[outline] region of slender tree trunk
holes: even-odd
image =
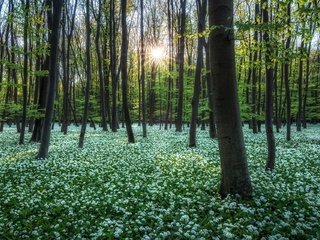
[[[145,55],[144,36],[144,11],[143,7],[144,5],[144,1],[142,0],[140,0],[140,12],[141,10],[140,17],[140,38],[141,44],[140,48],[141,64],[141,99],[142,117],[142,121],[143,137],[145,138],[147,137],[146,118],[146,109],[145,90]]]
[[[261,108],[262,90],[262,68],[260,65],[258,75],[258,95],[257,110],[257,114],[259,118],[261,115]],[[259,120],[257,121],[258,127],[258,132],[262,133],[261,132],[261,120]],[[263,62],[262,61],[262,52],[260,48],[259,53],[259,63]],[[260,39],[262,39],[262,38],[260,35]],[[261,35],[261,33],[259,34]]]
[[[67,134],[68,124],[69,108],[68,110],[69,104],[68,106],[69,84],[69,80],[67,74],[67,69],[66,42],[66,27],[67,21],[66,17],[67,13],[67,2],[64,2],[64,7],[62,15],[62,38],[61,43],[62,41],[61,48],[62,67],[63,75],[62,85],[63,87],[63,103],[62,110],[63,108],[62,119],[61,132],[63,132],[63,134]]]
[[[203,52],[204,42],[205,40],[203,36],[199,37],[198,36],[197,58],[196,69],[194,83],[194,90],[192,102],[192,111],[190,124],[189,135],[189,147],[195,147],[196,145],[196,130],[197,126],[196,126],[198,114],[199,100],[201,88],[201,84],[202,70],[204,64],[203,61]],[[197,0],[198,23],[198,31],[199,35],[204,31],[205,27],[206,10],[207,6],[207,0]]]
[[[310,59],[311,47],[311,43],[310,41],[308,48],[306,64],[306,74],[305,83],[304,96],[303,100],[302,115],[302,121],[303,128],[307,128],[307,118],[306,114],[307,102],[309,86],[310,72]],[[312,27],[311,26],[311,31],[313,32],[315,31],[312,31]]]
[[[89,116],[89,104],[90,96],[91,76],[91,51],[90,53],[91,45],[91,37],[90,16],[90,0],[86,0],[86,81],[85,96],[84,111],[82,121],[81,130],[79,140],[79,148],[83,148],[84,142],[84,138],[86,130],[88,118]]]
[[[172,76],[173,70],[173,60],[171,57],[171,56],[173,53],[173,41],[172,22],[172,13],[173,15],[171,8],[172,4],[172,0],[167,0],[167,6],[168,24],[168,28],[169,46],[169,50],[168,69],[168,86],[167,99],[166,114],[165,121],[165,125],[164,129],[167,131],[170,118],[170,111],[172,108],[172,101],[173,87],[172,89],[173,84],[173,80]]]
[[[279,125],[278,127],[277,123],[279,120],[278,103],[278,66],[279,64],[277,60],[276,63],[273,65],[275,66],[274,69],[274,102],[274,118],[273,122],[276,128],[276,132],[279,133]],[[275,54],[276,54],[276,58],[278,54],[278,49]]]
[[[124,118],[128,137],[128,141],[129,143],[133,143],[135,142],[131,124],[130,113],[129,115],[128,96],[128,75],[127,68],[128,36],[126,11],[127,9],[127,0],[121,0],[121,11],[122,15],[121,16],[122,36],[121,57],[121,65],[122,87],[122,96],[123,106]]]
[[[298,84],[298,109],[296,121],[297,129],[297,131],[301,131],[302,121],[302,86],[303,80],[302,82],[303,76],[303,67],[304,63],[303,61],[302,50],[304,47],[304,43],[302,40],[300,48],[301,50],[300,54],[299,67]],[[304,36],[301,37],[304,38]]]
[[[97,21],[96,37],[95,40],[97,58],[100,88],[100,103],[101,121],[101,125],[103,129],[103,131],[107,131],[108,130],[107,125],[107,121],[106,102],[105,87],[104,76],[103,65],[102,61],[103,61],[101,53],[100,44],[100,38],[101,20],[102,8],[102,4],[101,0],[99,0],[99,9]]]
[[[11,61],[12,67],[11,72],[10,70],[12,80],[14,84],[13,91],[13,98],[14,104],[18,105],[18,83],[17,70],[16,63],[17,65],[16,58],[16,43],[17,41],[13,23],[13,21],[11,21],[10,26],[10,32],[11,52]],[[17,133],[20,133],[21,128],[20,124],[20,120],[19,117],[15,117],[15,121],[17,130]],[[15,10],[14,2],[13,1],[9,1],[9,12],[10,10],[13,14]]]
[[[56,94],[57,79],[58,73],[58,48],[60,33],[60,27],[61,11],[63,3],[62,0],[47,0],[48,5],[50,10],[52,3],[52,21],[49,20],[48,27],[49,25],[49,31],[51,31],[51,37],[50,46],[51,44],[50,53],[50,57],[49,80],[49,86],[47,99],[46,106],[46,110],[41,139],[40,148],[39,147],[38,158],[43,159],[48,157],[48,151],[50,142],[51,128],[54,110],[54,102]]]
[[[273,103],[272,98],[273,84],[273,80],[274,76],[273,75],[272,62],[271,57],[272,59],[272,50],[270,44],[270,39],[268,30],[264,30],[263,39],[265,43],[266,49],[265,59],[266,67],[266,72],[265,103],[265,126],[267,138],[268,148],[268,158],[266,164],[266,169],[273,170],[275,166],[275,142],[273,130],[273,121],[272,123],[273,115]],[[268,25],[269,21],[268,0],[262,0],[262,5],[267,6],[262,10],[263,20],[264,24]]]
[[[23,109],[21,122],[22,122],[20,134],[19,144],[23,144],[24,142],[25,131],[26,125],[27,105],[27,97],[28,69],[28,38],[29,12],[30,4],[29,0],[26,0],[25,5],[25,13],[24,32],[23,36],[24,38],[24,57],[23,84],[23,89],[22,87],[23,93]]]
[[[184,61],[185,45],[185,41],[186,21],[186,0],[180,0],[181,9],[181,13],[180,20],[181,23],[179,31],[180,38],[179,39],[178,60],[179,69],[178,82],[178,99],[177,112],[176,127],[176,131],[181,133],[182,129],[183,107],[183,98],[184,90],[183,92],[184,84]]]
[[[290,59],[288,55],[288,50],[290,49],[291,41],[291,33],[290,29],[291,15],[291,3],[288,3],[287,8],[287,28],[289,32],[286,40],[286,44],[285,47],[287,51],[286,54],[286,60],[284,64],[284,74],[285,86],[286,106],[286,123],[287,121],[286,130],[286,140],[289,141],[291,140],[291,95],[289,77],[289,63]]]
[[[253,57],[253,61],[252,80],[252,94],[251,98],[252,110],[252,120],[251,118],[252,124],[252,129],[254,134],[258,133],[257,116],[257,70],[259,66],[257,63],[258,59],[258,50],[257,48],[259,45],[258,33],[258,29],[254,29],[254,45],[256,49],[254,50]],[[255,2],[255,27],[257,28],[259,23],[260,13],[259,4]]]
[[[156,99],[155,87],[156,77],[156,66],[154,62],[151,65],[151,75],[149,81],[149,125],[152,127],[155,121],[155,117]]]
[[[117,93],[118,81],[116,65],[116,34],[115,13],[115,4],[114,0],[111,0],[110,3],[110,39],[109,43],[110,45],[110,65],[111,69],[112,89],[112,108],[111,127],[113,132],[117,132],[118,127],[117,106]]]
[[[219,149],[221,161],[221,168],[222,176],[220,188],[220,194],[224,197],[230,194],[238,194],[243,198],[251,198],[252,189],[247,165],[247,161],[240,116],[240,109],[237,90],[235,63],[234,34],[230,27],[233,27],[233,0],[217,0],[215,1],[209,1],[209,19],[210,29],[213,29],[210,34],[210,61],[213,85],[214,103],[214,108],[216,120],[218,137]],[[214,26],[220,26],[217,28],[211,28]]]

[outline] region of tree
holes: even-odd
[[[112,132],[117,132],[118,125],[117,108],[117,93],[118,81],[116,57],[116,32],[115,11],[115,2],[116,1],[112,0],[110,2],[110,19],[109,24],[110,32],[109,36],[110,54],[110,65],[112,84],[112,109],[111,126]]]
[[[102,8],[102,4],[101,0],[99,0],[99,7],[97,21],[97,25],[95,41],[97,58],[98,64],[99,81],[100,85],[100,101],[101,121],[101,125],[103,129],[103,131],[107,131],[107,117],[106,104],[105,85],[105,81],[103,67],[103,61],[100,46],[100,38],[101,20]]]
[[[265,96],[265,128],[267,137],[268,149],[268,158],[266,162],[266,169],[273,170],[275,166],[275,142],[273,130],[273,121],[272,123],[273,115],[273,101],[272,97],[273,85],[273,80],[272,57],[272,51],[270,43],[270,39],[268,26],[269,20],[268,4],[268,0],[262,0],[262,4],[263,8],[262,13],[263,17],[263,21],[265,29],[263,35],[263,40],[265,44],[266,49],[265,58],[266,73]]]
[[[49,79],[49,87],[47,99],[45,116],[42,133],[40,146],[38,154],[38,158],[41,159],[47,158],[50,140],[52,119],[53,119],[54,106],[54,102],[56,94],[57,79],[58,73],[57,75],[58,57],[58,46],[60,34],[60,26],[61,12],[63,1],[61,0],[47,0],[49,10],[52,5],[52,22],[47,23],[50,31],[51,31],[50,52],[50,56]]]
[[[79,148],[82,148],[84,143],[84,138],[86,130],[87,123],[89,110],[90,90],[91,80],[91,55],[90,51],[91,45],[91,37],[90,16],[90,1],[86,0],[86,81],[85,94],[85,98],[84,113],[83,113],[81,129],[79,140]]]
[[[170,127],[172,123],[171,119],[172,115],[172,111],[173,87],[173,79],[172,75],[173,71],[173,55],[174,49],[173,32],[173,26],[172,28],[173,23],[172,19],[173,11],[173,0],[167,0],[167,8],[168,24],[167,22],[168,28],[168,42],[169,46],[168,47],[169,51],[168,68],[168,83],[167,98],[167,102],[165,118],[165,127],[164,127],[167,131],[169,122],[170,119]]]
[[[196,69],[194,83],[194,92],[192,102],[192,112],[190,124],[189,139],[189,147],[195,147],[196,145],[196,127],[198,112],[200,92],[201,91],[201,87],[202,69],[204,64],[203,57],[203,49],[205,41],[205,37],[201,35],[205,29],[205,21],[206,15],[207,1],[205,0],[197,0],[198,18],[198,32],[199,36],[198,37],[197,58]]]
[[[251,100],[252,108],[252,127],[253,133],[258,133],[257,116],[256,118],[257,112],[257,105],[256,101],[257,95],[257,72],[258,66],[257,68],[258,52],[258,48],[257,50],[258,44],[258,29],[257,29],[259,21],[260,13],[259,4],[257,3],[259,2],[255,3],[255,21],[254,40],[254,45],[256,49],[254,49],[253,57],[252,82],[252,102]]]
[[[128,87],[128,78],[127,65],[128,43],[127,16],[126,18],[127,5],[127,1],[125,0],[121,0],[121,13],[122,13],[121,17],[122,35],[121,56],[121,65],[122,87],[122,96],[123,106],[124,118],[128,137],[128,141],[129,143],[133,143],[135,142],[131,124],[131,120],[129,112],[128,101],[127,91]]]
[[[75,0],[73,9],[71,13],[68,12],[68,5],[66,1],[64,4],[63,18],[62,25],[63,23],[62,35],[63,33],[62,42],[62,54],[63,76],[63,108],[62,121],[61,130],[64,134],[68,134],[67,133],[69,122],[69,114],[70,116],[69,110],[75,111],[71,108],[70,99],[70,84],[71,86],[70,79],[70,61],[71,43],[75,26],[76,8],[77,10],[78,0]],[[66,29],[67,21],[71,17],[71,18],[68,30]],[[74,121],[77,126],[77,120],[75,115],[74,117]],[[65,41],[66,43],[65,37],[67,37],[67,46],[65,46]]]
[[[291,138],[291,95],[289,79],[289,60],[290,62],[289,56],[288,56],[291,43],[291,33],[290,29],[291,15],[291,3],[289,2],[287,6],[287,22],[288,36],[286,40],[285,47],[286,51],[285,55],[284,72],[285,90],[286,102],[286,139],[288,142]]]
[[[25,130],[26,126],[27,108],[27,91],[28,85],[27,87],[28,81],[28,30],[29,20],[28,22],[29,15],[30,1],[26,0],[25,5],[25,13],[24,32],[23,36],[24,38],[24,59],[23,78],[23,104],[22,123],[20,134],[19,144],[23,144],[24,142]]]
[[[178,45],[179,45],[177,61],[178,59],[178,67],[179,71],[178,76],[178,97],[177,114],[176,125],[176,129],[177,133],[182,131],[182,122],[183,108],[184,80],[184,61],[185,43],[186,21],[186,0],[180,0],[181,10],[180,18],[179,35]]]
[[[140,42],[141,40],[140,47],[141,69],[141,77],[140,75],[141,81],[141,101],[142,117],[142,121],[143,137],[147,137],[146,120],[146,109],[145,90],[145,54],[144,35],[144,11],[143,7],[144,5],[143,0],[140,0],[140,12],[141,10],[140,17]]]
[[[251,198],[252,189],[248,169],[240,115],[240,110],[237,89],[235,67],[235,53],[234,44],[233,21],[233,0],[217,0],[215,1],[209,1],[209,24],[211,29],[209,42],[211,73],[211,78],[213,87],[214,105],[214,109],[216,120],[222,176],[220,188],[220,194],[224,197],[229,194],[238,194],[243,198]]]

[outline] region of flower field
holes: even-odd
[[[50,157],[46,160],[35,160],[39,145],[34,143],[18,146],[18,135],[15,128],[6,128],[0,135],[0,239],[240,239],[320,239],[320,126],[315,125],[299,133],[293,131],[293,138],[291,142],[285,142],[285,131],[276,134],[277,155],[275,172],[268,172],[264,170],[267,153],[265,133],[253,135],[245,126],[244,131],[251,178],[254,190],[253,199],[245,202],[236,198],[221,199],[217,193],[219,184],[220,173],[217,141],[209,138],[207,131],[198,131],[198,148],[188,149],[188,128],[181,133],[176,133],[173,129],[168,131],[160,130],[158,126],[148,128],[148,139],[143,139],[140,127],[134,126],[137,143],[128,145],[125,130],[121,129],[118,133],[105,132],[89,129],[86,135],[84,149],[78,149],[79,128],[71,127],[68,135],[63,136],[57,128],[53,132],[49,153]]]

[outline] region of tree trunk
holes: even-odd
[[[30,1],[26,0],[25,5],[25,14],[24,31],[23,35],[24,41],[24,61],[23,68],[24,66],[23,73],[23,88],[22,86],[23,94],[23,109],[21,123],[22,121],[21,129],[20,133],[19,144],[23,144],[24,142],[25,130],[26,126],[27,104],[27,91],[28,85],[27,87],[28,79],[28,55],[29,57],[28,50],[28,35],[29,15]]]
[[[122,14],[121,16],[122,36],[121,57],[121,65],[122,87],[122,96],[123,106],[124,118],[128,137],[128,141],[129,143],[133,143],[135,142],[131,124],[130,114],[129,113],[128,98],[127,94],[128,88],[128,83],[127,62],[128,40],[127,19],[126,15],[127,5],[127,0],[121,0],[121,10]]]
[[[252,189],[247,165],[247,161],[240,116],[240,108],[238,98],[235,65],[234,32],[229,28],[233,26],[233,0],[217,0],[215,1],[209,1],[209,19],[210,29],[213,29],[210,34],[210,61],[212,77],[214,100],[214,108],[216,120],[218,137],[219,149],[221,161],[221,168],[222,176],[220,188],[220,194],[225,197],[229,194],[238,194],[243,198],[251,198]],[[211,28],[214,26],[220,26],[217,28]]]
[[[204,36],[199,36],[198,38],[197,57],[196,69],[194,83],[194,90],[192,102],[192,111],[190,124],[189,135],[189,147],[195,147],[196,145],[196,130],[197,126],[196,126],[198,114],[199,100],[201,88],[202,69],[204,64],[203,61],[203,51],[204,43],[205,39]],[[198,23],[198,31],[199,35],[204,31],[205,27],[206,10],[207,6],[207,0],[197,0]]]
[[[291,15],[291,3],[288,3],[287,8],[287,28],[289,32],[286,41],[285,49],[287,50],[285,58],[284,69],[285,90],[286,102],[286,123],[287,121],[286,130],[286,140],[289,141],[291,140],[291,95],[289,77],[289,63],[290,59],[288,55],[288,52],[290,48],[291,42],[291,33],[290,29]]]
[[[85,96],[84,111],[83,115],[82,120],[81,130],[79,140],[79,148],[83,148],[84,142],[84,138],[86,130],[89,113],[89,105],[90,95],[91,75],[91,51],[90,53],[91,45],[91,37],[90,16],[90,0],[86,0],[86,81]]]
[[[68,103],[69,91],[69,80],[67,74],[67,69],[66,42],[66,26],[67,22],[66,18],[67,10],[67,4],[65,1],[64,6],[62,20],[62,37],[61,52],[62,64],[63,78],[62,82],[63,90],[63,103],[62,110],[63,108],[62,119],[61,132],[63,132],[63,134],[67,134],[68,125],[69,117],[69,111],[68,107],[69,107]]]
[[[252,129],[254,134],[258,133],[257,116],[257,70],[259,66],[257,63],[258,59],[258,50],[257,48],[259,45],[258,33],[258,29],[254,29],[254,45],[255,47],[253,55],[253,61],[252,80],[252,95],[251,99],[252,109],[252,120],[251,118],[252,124]],[[260,13],[259,4],[255,2],[255,27],[257,28],[259,23]]]
[[[49,86],[47,99],[46,106],[46,110],[41,139],[40,148],[39,147],[38,158],[43,159],[48,157],[48,152],[50,141],[51,130],[51,126],[54,110],[54,102],[56,94],[57,81],[58,73],[58,48],[60,33],[60,26],[61,12],[63,1],[61,0],[46,0],[50,10],[52,5],[52,21],[49,20],[48,27],[51,32],[50,47],[51,45],[50,52],[50,56],[49,79]]]
[[[306,62],[306,71],[305,86],[303,99],[302,112],[302,124],[303,128],[307,128],[306,110],[307,106],[308,89],[309,87],[309,80],[310,62],[310,46],[309,46],[307,59]]]
[[[104,76],[103,65],[102,61],[103,61],[101,53],[100,44],[100,36],[101,22],[102,4],[101,0],[99,0],[99,10],[97,20],[96,38],[95,39],[96,50],[98,66],[98,70],[100,87],[100,104],[101,120],[101,124],[103,131],[107,131],[108,130],[107,125],[107,121],[106,102],[105,87]]]
[[[145,92],[145,55],[144,36],[144,11],[143,7],[144,5],[144,1],[142,0],[140,0],[140,12],[141,10],[140,17],[140,38],[141,44],[140,48],[141,66],[141,99],[142,117],[142,121],[143,137],[145,138],[147,137],[146,118],[146,111]]]
[[[116,65],[116,34],[115,13],[115,4],[114,0],[111,0],[110,3],[110,33],[110,42],[109,40],[110,48],[110,66],[111,70],[112,88],[112,108],[111,127],[113,132],[117,132],[118,127],[117,106],[117,95],[118,79]]]
[[[186,21],[186,0],[180,0],[181,10],[180,23],[179,39],[178,60],[179,73],[178,78],[178,99],[177,112],[176,127],[176,131],[181,133],[182,129],[183,106],[183,97],[184,90],[183,92],[184,84],[184,59],[185,45],[185,41]]]
[[[298,109],[296,121],[297,129],[297,131],[301,131],[302,121],[302,86],[303,80],[302,82],[303,74],[303,58],[302,54],[303,54],[304,43],[305,42],[301,41],[300,52],[299,68],[298,81]],[[304,36],[301,37],[304,38]]]
[[[167,99],[166,114],[165,121],[165,125],[164,129],[166,130],[168,129],[169,119],[171,125],[170,115],[172,108],[173,87],[173,80],[172,76],[173,70],[173,59],[171,56],[173,53],[173,45],[174,47],[173,40],[172,21],[172,15],[173,13],[172,9],[173,1],[171,0],[167,0],[167,5],[168,25],[168,30],[169,50],[168,69],[168,86]]]
[[[268,148],[268,158],[266,162],[266,169],[273,170],[275,166],[275,142],[273,130],[273,121],[272,123],[273,115],[273,103],[272,99],[273,83],[273,78],[272,59],[271,61],[272,55],[272,50],[270,44],[270,39],[268,30],[264,30],[263,39],[265,43],[266,51],[265,55],[266,73],[265,101],[265,126],[267,138]],[[264,24],[268,25],[269,21],[268,0],[262,0],[262,5],[267,6],[262,10],[263,20]]]

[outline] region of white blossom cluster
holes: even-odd
[[[253,134],[245,128],[245,138],[250,175],[254,190],[253,200],[242,201],[236,197],[219,198],[218,192],[220,177],[220,168],[217,141],[209,138],[207,131],[198,131],[197,148],[188,148],[188,129],[181,133],[175,133],[173,129],[165,131],[155,127],[148,128],[148,139],[142,139],[141,127],[135,126],[134,131],[136,135],[137,143],[128,145],[124,128],[117,133],[88,129],[83,150],[77,148],[79,129],[73,126],[65,137],[57,129],[53,131],[50,149],[50,157],[46,160],[35,160],[38,144],[17,145],[18,135],[13,127],[6,127],[0,135],[0,233],[0,239],[200,239],[320,239],[320,126],[313,126],[300,133],[293,132],[293,140],[286,143],[284,130],[276,135],[277,154],[276,169],[272,172],[265,172],[265,162],[267,155],[265,133]]]

